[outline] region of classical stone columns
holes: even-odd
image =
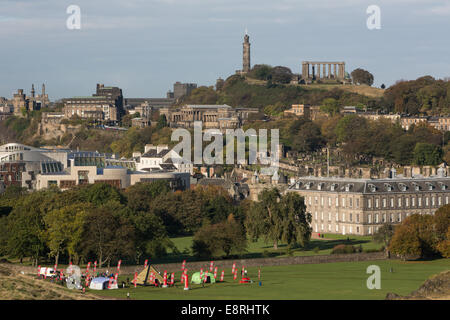
[[[318,79],[331,79],[344,80],[345,76],[345,62],[318,62],[302,61],[302,78],[306,80],[307,79],[311,79],[315,76]],[[310,73],[310,68],[313,70]]]

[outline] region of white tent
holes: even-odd
[[[98,278],[93,278],[91,281],[89,288],[95,290],[103,290],[108,289],[108,287],[110,279],[106,277],[96,277]],[[114,280],[112,280],[110,289],[118,289],[118,287],[117,282],[116,284]]]

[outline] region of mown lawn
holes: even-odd
[[[426,261],[406,262],[395,260],[386,260],[366,262],[350,262],[264,267],[261,269],[262,277],[262,283],[260,287],[257,280],[258,268],[248,268],[248,275],[255,282],[251,284],[240,284],[232,279],[230,268],[226,269],[225,282],[221,283],[201,285],[190,285],[190,291],[184,291],[182,285],[179,281],[180,273],[176,273],[176,283],[174,287],[166,288],[142,287],[113,290],[97,291],[98,295],[110,297],[125,298],[129,291],[131,299],[148,299],[152,300],[191,299],[207,300],[224,299],[248,299],[253,300],[280,299],[285,300],[300,299],[384,299],[388,291],[402,295],[406,295],[417,288],[428,278],[432,275],[450,269],[450,259],[438,259],[440,260]],[[381,289],[369,290],[366,285],[367,280],[370,275],[366,272],[368,265],[378,265],[381,270]],[[119,278],[119,283],[128,277],[132,279],[132,275],[124,275]],[[189,270],[190,275],[197,270]],[[216,262],[220,270],[220,262]],[[95,293],[92,289],[88,291]]]
[[[261,239],[256,242],[248,241],[247,252],[244,253],[239,257],[244,258],[280,257],[285,257],[289,255],[296,256],[305,256],[318,254],[323,255],[330,254],[334,246],[341,244],[351,244],[358,248],[361,246],[363,250],[371,250],[380,249],[383,245],[374,242],[370,236],[344,236],[332,234],[325,234],[325,239],[312,239],[308,245],[304,248],[292,248],[289,254],[287,251],[287,245],[282,243],[279,244],[277,250],[274,249],[272,243],[268,243]],[[181,261],[185,259],[189,260],[193,259],[191,248],[192,244],[192,236],[187,237],[180,237],[171,239],[181,254],[169,253],[169,256],[160,260],[175,261]],[[155,261],[159,262],[159,258]]]

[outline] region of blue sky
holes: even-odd
[[[18,87],[30,92],[31,82],[39,88],[44,81],[51,99],[93,94],[96,82],[122,87],[125,97],[163,97],[176,81],[193,82],[203,85],[213,85],[218,77],[226,78],[242,67],[242,45],[244,30],[248,29],[252,46],[252,65],[259,63],[288,66],[293,72],[300,73],[302,60],[326,60],[345,61],[348,73],[359,67],[373,72],[376,86],[383,84],[390,85],[401,79],[414,79],[425,74],[439,78],[450,77],[450,44],[447,39],[450,28],[450,0],[204,0],[0,0],[0,96],[11,97]],[[67,7],[73,3],[81,8],[81,30],[66,29]],[[381,30],[368,30],[366,9],[369,5],[378,5],[381,9]]]

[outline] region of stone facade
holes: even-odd
[[[304,197],[307,210],[312,216],[312,224],[313,232],[322,232],[342,234],[370,235],[377,231],[380,226],[387,222],[398,224],[411,214],[433,214],[440,207],[449,203],[450,193],[448,188],[450,184],[450,178],[441,176],[426,178],[357,179],[322,178],[310,177],[300,178],[290,185],[288,192],[296,192]]]
[[[344,81],[345,77],[345,62],[324,62],[302,61],[302,78],[307,84],[313,80],[324,80],[326,79],[331,80]]]
[[[295,104],[290,107],[292,108],[285,111],[284,112],[285,115],[289,115],[292,114],[301,117],[310,118],[310,107],[309,105],[299,104]]]
[[[227,105],[187,105],[175,110],[167,108],[160,109],[160,114],[165,115],[170,127],[194,128],[194,121],[202,121],[204,129],[213,128],[224,130],[225,129],[233,129],[240,128],[245,121],[247,120],[250,113],[258,112],[258,109],[244,108],[237,108],[235,109]]]
[[[102,84],[97,84],[97,92],[91,96],[83,97],[77,97],[64,99],[64,113],[66,118],[70,118],[76,115],[81,118],[86,119],[90,119],[102,122],[111,123],[116,123],[120,120],[122,115],[124,114],[122,89],[115,87],[106,87]]]
[[[251,67],[251,62],[250,47],[251,45],[249,39],[249,35],[247,34],[246,33],[244,37],[243,50],[243,71],[244,73],[248,73],[250,71]]]
[[[176,82],[174,85],[173,97],[174,99],[178,99],[184,96],[188,96],[193,90],[197,88],[197,84],[193,83],[186,83]]]
[[[23,116],[23,112],[31,111],[35,110],[39,110],[49,105],[49,101],[48,96],[45,92],[45,84],[42,85],[42,91],[40,95],[36,95],[34,87],[33,83],[31,90],[31,96],[26,96],[23,89],[18,89],[17,93],[14,94],[12,100],[14,116],[15,115],[20,117]]]

